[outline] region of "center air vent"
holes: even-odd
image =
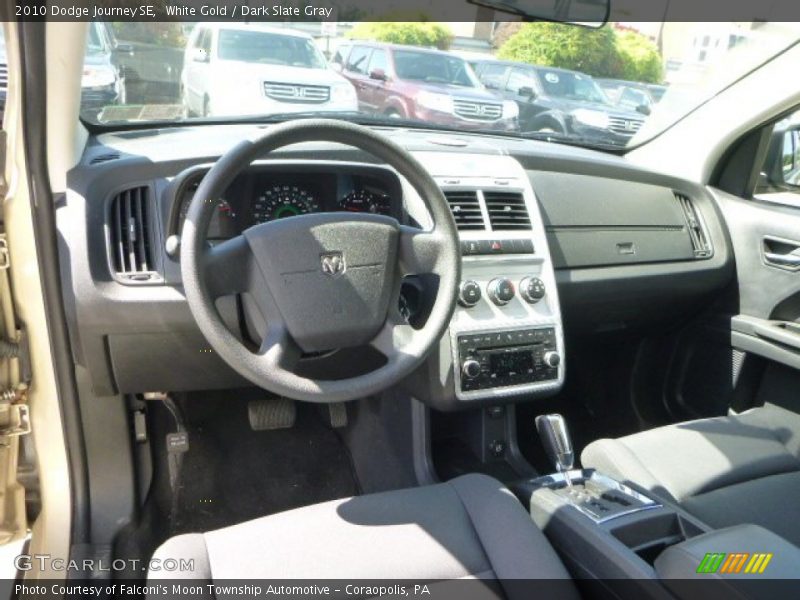
[[[675,192],[675,196],[679,203],[684,214],[693,249],[695,258],[706,258],[712,256],[712,248],[705,230],[693,202],[685,195]]]
[[[531,221],[523,195],[518,192],[484,191],[484,197],[491,225],[494,231],[531,230]]]
[[[471,230],[478,230],[482,231],[486,229],[478,197],[477,192],[473,190],[468,190],[460,191],[450,190],[444,192],[458,229],[462,231]]]
[[[149,281],[156,275],[150,236],[150,188],[143,186],[122,191],[112,198],[110,209],[110,237],[112,262],[114,270],[120,277],[133,281]]]

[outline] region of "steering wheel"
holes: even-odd
[[[271,127],[260,138],[241,142],[220,158],[203,178],[189,206],[182,232],[180,261],[184,290],[191,312],[210,345],[227,364],[252,383],[274,393],[299,400],[326,403],[362,398],[388,388],[416,369],[445,332],[455,308],[460,271],[460,251],[455,223],[441,190],[422,165],[402,147],[377,133],[356,124],[324,119],[296,120]],[[257,159],[287,145],[313,141],[341,143],[361,149],[388,164],[410,183],[426,204],[434,225],[429,231],[402,225],[396,219],[375,214],[323,213],[296,216],[252,226],[236,237],[210,247],[205,236],[217,203],[237,175]],[[369,345],[383,354],[386,362],[371,372],[344,379],[324,380],[305,377],[295,373],[302,354]],[[234,294],[249,294],[268,326],[258,349],[249,347],[228,329],[214,304],[219,297]],[[398,302],[403,276],[428,273],[438,276],[438,288],[425,325],[416,330],[401,316]]]

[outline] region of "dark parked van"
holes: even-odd
[[[471,63],[481,82],[500,97],[513,101],[518,105],[520,127],[523,132],[550,132],[595,143],[603,143],[624,146],[642,126],[645,116],[640,113],[613,105],[591,76],[575,71],[508,61],[486,60]]]

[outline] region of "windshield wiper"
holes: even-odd
[[[617,150],[624,149],[626,146],[611,143],[588,141],[583,138],[576,136],[571,136],[555,132],[533,131],[527,132],[509,132],[507,135],[540,141],[544,141],[593,149],[612,150]]]
[[[365,116],[357,111],[303,111],[299,112],[290,112],[274,113],[262,115],[255,115],[235,116],[218,120],[222,121],[241,123],[275,123],[293,119],[308,118],[327,118],[353,121],[356,117]],[[195,122],[204,123],[209,122],[209,118],[202,118]]]
[[[371,115],[356,111],[325,112],[315,111],[290,112],[248,117],[233,117],[233,122],[258,123],[277,123],[292,119],[311,118],[334,119],[344,120],[364,125],[391,127],[400,127],[414,129],[422,129],[460,134],[464,132],[446,126],[424,121],[399,117],[382,117]],[[488,130],[475,130],[471,133],[495,134],[506,133]],[[207,123],[208,119],[197,121]]]

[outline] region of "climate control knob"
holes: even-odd
[[[510,279],[503,277],[491,279],[487,287],[487,290],[489,297],[495,305],[502,306],[507,304],[515,297],[515,291],[513,283]]]
[[[538,302],[546,295],[546,290],[544,282],[540,279],[536,277],[526,277],[520,281],[519,287],[520,293],[526,302],[533,304]]]
[[[462,306],[468,308],[475,306],[480,300],[482,296],[481,288],[479,284],[472,280],[468,280],[461,283],[459,290],[458,302]]]
[[[480,363],[476,360],[472,359],[466,359],[462,365],[462,372],[465,378],[469,379],[473,379],[479,376],[481,372],[481,367]]]
[[[561,361],[561,358],[559,353],[555,351],[549,351],[544,354],[543,360],[546,366],[551,368],[555,368],[559,366]]]

